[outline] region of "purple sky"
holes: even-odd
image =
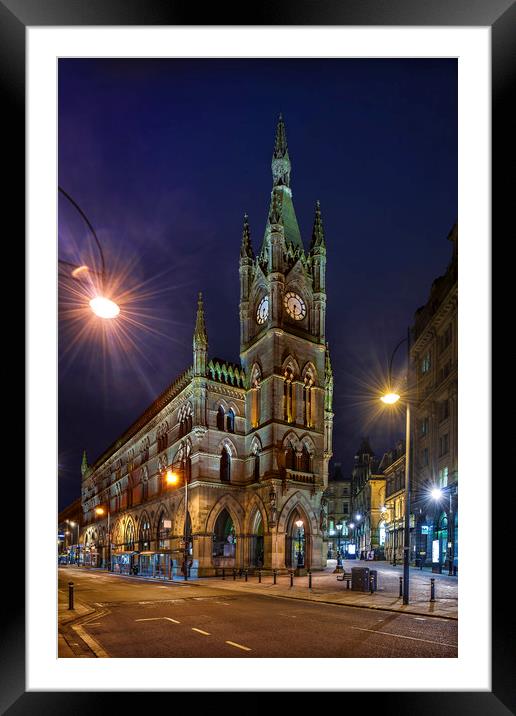
[[[306,248],[310,241],[315,200],[320,199],[327,246],[327,331],[335,377],[334,406],[334,457],[348,474],[362,435],[369,435],[373,450],[380,456],[402,432],[402,419],[370,418],[370,386],[384,374],[393,348],[405,334],[416,309],[426,302],[433,279],[445,272],[452,250],[446,237],[457,216],[457,63],[451,60],[97,60],[59,61],[59,183],[85,211],[104,248],[108,272],[128,272],[122,287],[132,292],[140,325],[129,326],[130,345],[91,331],[77,338],[80,322],[72,322],[65,308],[60,312],[59,410],[59,509],[79,496],[82,449],[92,461],[119,436],[179,373],[190,365],[197,292],[203,290],[211,356],[239,361],[239,255],[243,213],[248,212],[254,249],[258,251],[264,231],[272,182],[270,164],[278,113],[283,112],[292,167],[293,200]],[[59,200],[59,258],[98,264],[95,244],[77,211],[61,196]],[[69,289],[62,287],[59,299],[66,302]],[[404,366],[400,348],[396,368]]]

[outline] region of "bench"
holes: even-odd
[[[339,575],[337,575],[337,581],[351,581],[352,576],[351,572],[345,572],[345,571]]]

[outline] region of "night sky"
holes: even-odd
[[[415,310],[427,301],[432,281],[446,270],[452,247],[446,237],[457,217],[457,65],[455,60],[175,60],[64,60],[59,61],[59,185],[75,199],[90,220],[104,249],[107,269],[128,309],[117,329],[74,309],[82,289],[79,282],[59,281],[59,510],[80,495],[80,466],[83,448],[92,463],[192,361],[192,340],[198,290],[204,294],[210,356],[239,362],[239,254],[244,213],[248,212],[254,251],[259,251],[266,223],[272,180],[270,164],[278,115],[284,113],[291,163],[293,200],[306,249],[310,242],[315,200],[320,199],[327,247],[327,333],[334,372],[334,458],[348,475],[363,434],[379,457],[403,432],[403,420],[372,410],[372,390],[385,375],[391,352],[412,322]],[[97,248],[77,210],[60,194],[59,201],[59,258],[100,268]],[[394,367],[402,371],[404,350],[400,348]]]

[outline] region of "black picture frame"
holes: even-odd
[[[17,219],[14,232],[18,249],[24,246],[23,236],[25,209],[25,31],[28,26],[135,25],[247,25],[476,26],[490,27],[492,36],[492,234],[500,236],[514,204],[514,182],[505,181],[503,169],[507,164],[507,155],[513,145],[514,116],[508,113],[510,92],[515,87],[516,6],[513,0],[474,2],[467,0],[389,0],[338,0],[263,2],[252,8],[231,3],[204,5],[202,11],[203,23],[198,23],[199,9],[191,3],[159,0],[0,0],[0,74],[4,111],[4,150],[9,155],[3,166],[8,179],[3,203]],[[499,715],[516,712],[514,676],[510,666],[514,646],[507,623],[510,600],[505,601],[507,558],[505,549],[493,549],[493,574],[501,575],[492,584],[492,692],[367,692],[367,710],[379,709],[384,713],[433,715],[441,713]],[[0,696],[0,711],[9,715],[47,713],[58,714],[103,713],[116,707],[122,694],[118,692],[27,692],[25,684],[25,634],[24,589],[21,573],[9,581],[10,610],[4,613],[4,629],[1,642],[2,658]],[[510,546],[509,519],[496,524],[496,544]],[[15,515],[17,553],[24,554],[19,517]],[[365,704],[363,693],[342,693],[348,709],[352,700]],[[23,485],[17,484],[16,502],[12,511],[19,513],[24,500]],[[493,504],[504,488],[493,470]],[[132,706],[138,708],[149,695],[131,693]],[[490,579],[489,571],[479,564],[479,579]],[[478,520],[484,520],[489,499],[485,499]],[[338,689],[338,684],[329,685],[327,690]],[[502,289],[492,297],[498,301]]]

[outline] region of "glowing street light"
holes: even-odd
[[[101,318],[108,319],[116,317],[120,312],[120,307],[112,300],[102,296],[98,295],[89,301],[89,304],[94,314]]]
[[[437,501],[441,499],[443,495],[443,491],[439,488],[433,488],[431,491],[431,498]]]
[[[102,270],[100,274],[100,284],[102,289],[102,293],[98,293],[88,302],[93,313],[97,316],[104,319],[111,319],[116,317],[120,312],[120,307],[111,299],[103,295],[102,296],[106,273],[104,256],[101,244],[91,223],[81,208],[73,198],[62,188],[58,186],[58,189],[78,211],[86,223],[98,247],[101,259],[102,266]],[[71,276],[75,279],[79,280],[88,277],[92,273],[97,273],[84,264],[79,266],[60,260],[59,263],[72,267]]]
[[[174,485],[178,483],[179,479],[179,475],[171,470],[168,470],[165,477],[166,483],[170,485]]]
[[[386,404],[390,405],[394,404],[400,400],[400,395],[394,392],[391,392],[384,395],[379,399]]]

